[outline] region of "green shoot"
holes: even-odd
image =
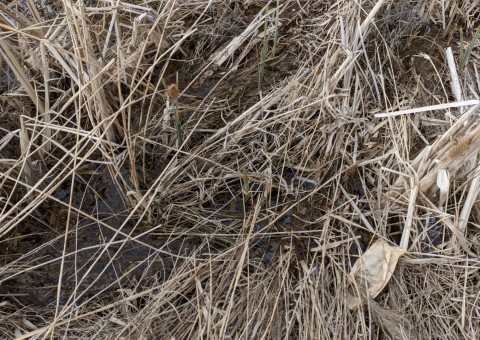
[[[480,35],[480,26],[478,26],[472,39],[472,40],[468,46],[464,50],[463,37],[463,33],[461,29],[460,32],[460,69],[462,73],[464,71],[470,57],[473,49],[475,46]]]
[[[264,28],[263,43],[261,51],[260,61],[259,68],[259,79],[258,84],[259,88],[261,88],[261,84],[264,76],[264,72],[266,57],[268,49],[268,23],[269,5],[267,5],[265,11]]]
[[[279,15],[280,11],[279,4],[279,0],[277,0],[277,4],[275,20],[274,33],[274,45],[272,50],[272,54],[275,55],[276,50],[278,46],[279,38]]]
[[[243,172],[242,181],[244,193],[247,194],[250,192],[249,185],[249,179],[247,170],[244,167]]]

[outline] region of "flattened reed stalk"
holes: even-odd
[[[468,39],[475,37],[475,0],[447,2],[443,9],[433,0],[414,5],[405,1],[266,1],[132,1],[113,6],[110,2],[80,1],[58,6],[58,1],[46,0],[49,10],[37,7],[36,2],[0,4],[1,54],[4,62],[0,84],[0,337],[24,339],[61,338],[177,338],[347,339],[352,338],[427,339],[448,335],[453,339],[478,339],[479,208],[475,202],[478,195],[477,86],[471,71],[479,61],[474,42],[468,58],[457,28],[461,24]],[[344,300],[351,284],[348,273],[359,256],[379,238],[407,249],[382,294],[351,311]],[[466,63],[455,94],[470,106],[463,111],[455,109],[444,81],[448,66],[442,58],[447,47],[452,47],[453,60]],[[437,190],[438,172],[450,182]]]

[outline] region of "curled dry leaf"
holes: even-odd
[[[350,273],[351,277],[362,292],[364,286],[367,290],[367,296],[374,298],[381,292],[391,278],[399,259],[406,251],[396,246],[392,246],[383,240],[376,240],[371,246],[357,261],[354,265]],[[347,298],[347,304],[350,309],[363,305],[363,301],[361,297],[350,295]]]
[[[448,171],[445,169],[440,169],[437,176],[437,185],[440,190],[440,196],[438,204],[439,208],[440,207],[446,202],[449,190],[450,179],[450,175]]]

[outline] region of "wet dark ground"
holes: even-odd
[[[137,291],[142,287],[149,287],[168,280],[174,267],[180,264],[182,256],[188,256],[195,252],[196,259],[209,258],[212,252],[226,250],[238,236],[238,228],[243,222],[248,203],[219,197],[218,206],[203,207],[204,217],[213,216],[223,230],[220,234],[228,236],[216,238],[210,234],[209,246],[205,248],[205,237],[182,235],[182,230],[166,230],[159,221],[140,220],[127,216],[130,209],[108,173],[104,169],[90,179],[91,186],[80,191],[74,191],[73,204],[96,219],[80,215],[71,217],[66,240],[64,234],[67,223],[67,210],[56,202],[46,203],[38,210],[44,213],[36,218],[27,218],[18,230],[16,240],[4,241],[0,253],[1,267],[12,268],[0,284],[0,299],[9,301],[20,306],[51,306],[56,304],[59,282],[59,273],[62,272],[59,305],[67,305],[82,303],[92,298],[99,299],[122,289],[130,289]],[[324,214],[323,205],[316,202],[306,203],[309,207],[300,204],[290,209],[292,196],[284,199],[291,200],[288,204],[273,193],[269,209],[276,206],[280,214],[279,220],[267,227],[270,218],[260,219],[254,228],[259,234],[253,237],[250,246],[250,258],[257,258],[267,267],[275,262],[286,247],[295,247],[297,259],[310,262],[314,256],[310,249],[319,245],[312,240],[320,238],[322,231],[313,222]],[[297,200],[301,200],[315,187],[307,182],[301,185],[297,182]],[[66,203],[70,200],[70,189],[62,185],[54,196]],[[369,239],[351,246],[352,263],[359,251]],[[291,187],[294,174],[286,172],[284,181]],[[350,189],[358,196],[358,191],[353,184]],[[95,193],[88,191],[90,187],[95,188]],[[128,179],[129,173],[125,171],[124,176]],[[304,221],[312,221],[310,226]]]
[[[84,297],[109,289],[117,289],[121,286],[137,284],[146,278],[154,276],[161,280],[168,277],[168,259],[160,259],[155,249],[161,248],[172,253],[179,253],[181,247],[177,241],[168,242],[159,240],[145,232],[133,227],[133,222],[126,225],[121,235],[118,230],[127,217],[127,207],[120,194],[115,188],[106,171],[99,180],[102,184],[96,188],[103,189],[103,200],[97,202],[93,199],[84,199],[82,203],[90,205],[90,210],[83,206],[84,211],[89,211],[98,221],[79,216],[71,218],[67,240],[62,236],[66,226],[66,211],[53,203],[50,207],[43,207],[48,221],[56,223],[48,228],[37,223],[32,219],[28,219],[18,232],[19,238],[14,242],[5,242],[1,256],[3,265],[14,262],[19,272],[0,284],[0,295],[14,297],[22,304],[46,305],[54,302],[56,298],[62,255],[67,254],[64,258],[60,305],[65,303],[67,298],[72,296],[73,291],[78,296],[88,293]],[[68,190],[59,189],[56,196],[67,202],[69,199]],[[76,193],[77,195],[85,197],[85,193]]]

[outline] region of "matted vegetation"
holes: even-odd
[[[480,4],[476,1],[420,1],[208,0],[57,1],[7,0],[0,3],[0,337],[24,339],[263,339],[346,339],[363,338],[408,339],[478,339],[480,335],[480,222],[478,153],[480,149],[478,120],[480,84],[479,67]],[[364,297],[365,305],[350,309],[347,296],[364,291],[349,272],[358,258],[378,239],[407,248],[385,289],[377,297]]]

